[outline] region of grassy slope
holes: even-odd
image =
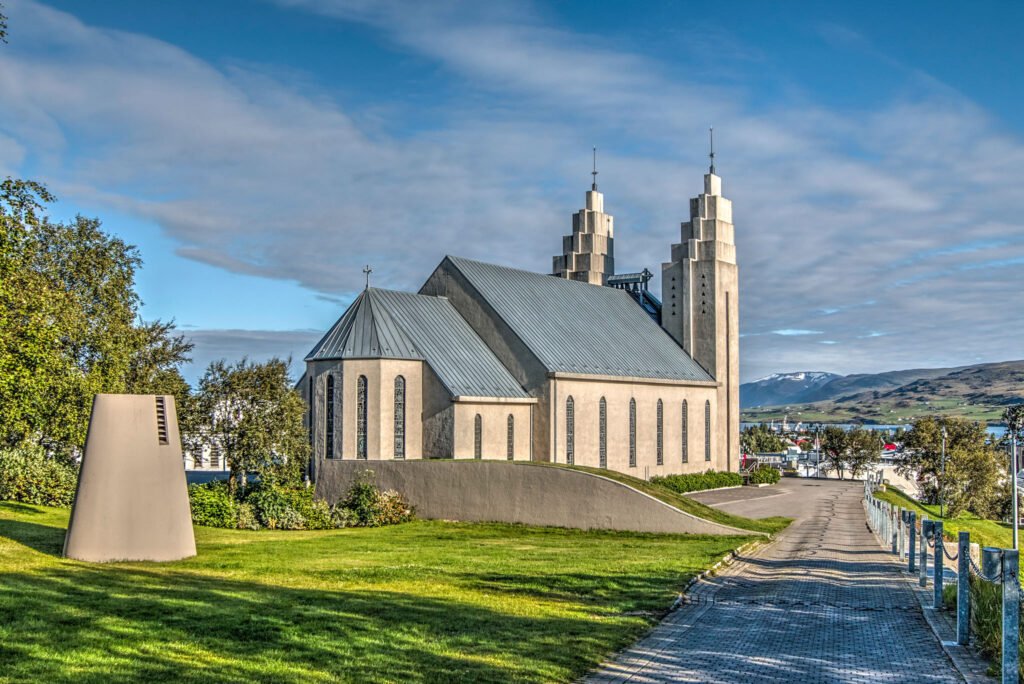
[[[68,511],[0,502],[0,681],[93,682],[173,681],[186,682],[573,681],[612,652],[631,643],[661,615],[690,577],[751,537],[705,537],[580,531],[495,524],[467,524],[421,521],[391,528],[303,532],[253,532],[196,528],[199,557],[178,562],[92,565],[59,558]]]
[[[919,517],[924,513],[931,520],[943,520],[944,537],[955,539],[960,531],[970,531],[971,541],[981,545],[1008,548],[1012,547],[1012,532],[1010,526],[999,522],[979,518],[967,513],[955,518],[940,518],[938,506],[922,504],[896,489],[890,488],[885,491],[875,491],[876,498],[916,512]]]

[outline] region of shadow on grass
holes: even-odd
[[[66,529],[62,527],[57,527],[9,519],[0,519],[0,537],[5,537],[32,549],[49,555],[60,556],[63,552]],[[19,512],[40,513],[36,510],[19,504],[4,504],[4,508],[10,508]]]
[[[523,616],[450,600],[385,591],[352,591],[282,587],[176,572],[155,572],[122,566],[88,567],[70,564],[28,573],[1,574],[0,671],[18,681],[134,682],[139,681],[211,682],[296,681],[461,681],[484,682],[570,680],[581,675],[611,647],[620,647],[644,627],[625,629],[621,619],[596,620],[581,616]]]

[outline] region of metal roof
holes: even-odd
[[[305,361],[352,358],[378,358],[419,359],[423,357],[380,302],[377,290],[367,289],[359,295],[349,308],[306,357]]]
[[[425,360],[453,396],[512,397],[526,399],[528,395],[446,298],[370,288],[358,298],[307,357],[306,361],[347,358],[396,358]]]
[[[625,291],[450,256],[446,259],[460,272],[549,371],[585,374],[708,382],[714,379],[678,345]]]

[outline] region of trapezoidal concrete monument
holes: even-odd
[[[64,556],[94,562],[130,560],[171,561],[196,555],[196,551],[174,399],[171,395],[125,395],[99,394],[94,399],[83,460],[64,548]]]

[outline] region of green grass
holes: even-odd
[[[630,486],[695,516],[726,525],[759,533],[774,534],[784,529],[792,522],[792,518],[780,517],[773,517],[758,519],[752,519],[727,513],[706,505],[695,500],[653,483],[618,472],[599,468],[542,463],[530,463],[529,466],[557,467],[568,468],[599,475]]]
[[[88,564],[59,558],[69,513],[64,510],[0,502],[0,682],[421,682],[546,682],[575,680],[610,654],[632,643],[658,619],[690,578],[754,536],[714,537],[583,531],[498,524],[471,524],[421,521],[394,527],[313,532],[238,531],[196,528],[198,557],[171,563]]]
[[[1012,530],[1010,526],[999,522],[980,518],[969,513],[964,513],[957,517],[940,517],[938,505],[923,504],[899,490],[890,487],[883,491],[876,491],[874,495],[881,500],[916,512],[919,518],[924,513],[930,520],[942,520],[944,536],[955,540],[960,531],[969,531],[971,542],[986,546],[1008,548],[1012,547]]]

